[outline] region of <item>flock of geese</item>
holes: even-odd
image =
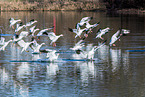
[[[18,44],[22,49],[21,52],[22,54],[25,50],[25,52],[30,52],[26,49],[30,48],[33,50],[32,54],[37,54],[41,53],[40,47],[41,49],[42,45],[47,45],[44,43],[38,44],[37,41],[38,38],[44,35],[48,36],[51,41],[50,45],[55,46],[56,46],[56,43],[55,43],[59,38],[63,36],[63,34],[57,35],[51,30],[55,29],[53,25],[52,27],[40,30],[41,29],[37,28],[35,24],[37,23],[37,21],[33,19],[28,22],[24,25],[21,21],[22,20],[18,19],[10,18],[9,20],[10,24],[10,28],[14,29],[15,32],[12,39],[8,41],[5,41],[5,38],[1,36],[0,37],[0,51],[4,51],[7,45],[11,42]],[[94,28],[98,26],[100,22],[93,24],[88,23],[94,18],[92,17],[84,17],[79,21],[81,22],[77,23],[75,28],[74,29],[70,28],[67,29],[75,34],[75,38],[80,38],[80,40],[72,47],[69,49],[75,51],[76,54],[82,59],[92,60],[94,59],[94,55],[97,49],[101,48],[102,46],[106,44],[106,40],[104,40],[103,36],[108,33],[111,29],[108,27],[107,27],[103,29],[99,29],[97,33],[96,38],[98,38],[102,40],[103,41],[100,45],[96,46],[89,46],[85,47],[84,42],[84,40],[88,37],[89,33],[92,33]],[[53,62],[58,59],[59,54],[55,52],[57,52],[57,51],[53,49],[44,49],[45,53],[47,53],[45,59],[40,59],[37,61],[48,61]],[[107,45],[111,46],[115,46],[115,42],[120,39],[120,37],[130,33],[130,30],[122,29],[120,29],[112,36],[109,44]],[[28,42],[24,41],[23,37],[29,37],[27,36],[32,36],[32,41]],[[36,33],[37,31],[37,35]],[[26,30],[23,30],[24,29]]]

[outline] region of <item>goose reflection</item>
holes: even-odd
[[[59,68],[57,63],[51,63],[48,65],[46,65],[47,72],[46,73],[48,74],[46,74],[48,78],[51,77],[55,76],[55,74],[56,76],[59,71]]]
[[[33,54],[32,57],[33,55],[32,60],[35,61],[39,59],[41,59],[39,54]]]
[[[30,65],[29,67],[30,64],[26,62],[22,62],[20,65],[20,66],[17,67],[18,71],[17,69],[17,78],[19,79],[28,78],[31,72],[30,69]]]
[[[121,60],[121,50],[119,49],[110,49],[110,56],[112,63],[111,61],[112,65],[112,72],[114,72],[118,70],[119,68],[119,67]]]
[[[82,86],[88,86],[89,82],[90,75],[92,78],[95,78],[96,74],[95,76],[96,72],[95,71],[94,62],[92,61],[88,61],[90,62],[77,62],[77,66],[76,64],[77,68],[81,69],[80,70],[80,74],[82,83]]]
[[[6,72],[5,68],[1,68],[3,69],[0,68],[0,73],[1,79],[1,84],[4,85],[9,81],[9,74],[10,73]]]
[[[98,58],[104,61],[108,61],[109,59],[108,52],[109,54],[109,46],[105,45],[101,47],[102,48],[97,50]]]
[[[112,67],[112,72],[114,72],[118,71],[118,70],[122,65],[124,70],[122,71],[127,72],[129,67],[129,62],[128,64],[129,60],[129,53],[124,53],[120,50],[122,49],[110,49],[110,56],[112,63],[111,61]]]
[[[18,81],[14,81],[14,96],[27,97],[29,97],[29,87],[23,84],[22,84]]]

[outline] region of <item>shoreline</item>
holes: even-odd
[[[72,2],[57,2],[43,3],[33,2],[35,3],[30,3],[26,2],[28,3],[20,2],[0,2],[0,10],[1,12],[8,11],[93,11],[102,10],[106,10],[106,7],[104,3],[92,2],[76,2],[70,1]]]
[[[65,1],[66,2],[55,2],[43,3],[33,2],[35,3],[21,2],[0,2],[0,11],[3,12],[12,12],[29,11],[84,11],[105,12],[110,12],[120,14],[145,14],[145,10],[143,9],[137,9],[133,8],[125,9],[118,9],[108,10],[106,7],[105,3],[91,2],[93,1],[85,2],[72,2],[74,1],[69,2]]]

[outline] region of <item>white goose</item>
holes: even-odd
[[[48,38],[49,37],[51,41],[50,45],[54,44],[52,45],[55,46],[56,46],[56,43],[55,43],[58,39],[59,38],[62,36],[63,36],[63,34],[57,35],[53,32],[49,32],[48,34]]]
[[[26,50],[28,49],[27,48],[33,43],[34,43],[34,41],[30,42],[24,42],[24,40],[22,45],[21,43],[22,47],[21,53],[25,50],[26,52],[30,52]]]
[[[81,39],[81,35],[85,30],[86,32],[87,28],[82,29],[79,27],[78,29],[74,29],[68,28],[68,30],[75,33],[76,34],[75,38],[77,38],[79,36]]]
[[[21,38],[28,36],[29,32],[27,31],[23,31],[18,35],[17,36],[19,37],[14,36],[13,40],[14,42],[18,42],[19,41],[23,39]]]
[[[2,47],[0,47],[0,51],[4,50],[2,51],[4,51],[6,46],[13,40],[9,40],[9,41],[3,43]]]
[[[5,38],[4,37],[0,37],[0,45],[4,45],[5,41]]]
[[[98,26],[100,22],[96,23],[92,25],[88,22],[86,22],[86,28],[88,29],[92,29]]]
[[[26,23],[26,27],[28,27],[32,25],[37,22],[37,21],[33,19],[31,20],[30,21]]]
[[[15,20],[14,18],[10,18],[9,20],[10,24],[10,28],[11,26],[14,30],[14,25],[18,22],[22,20],[19,19]]]
[[[36,35],[39,36],[40,36],[44,34],[44,33],[47,34],[48,35],[47,31],[50,30],[51,30],[55,27],[51,27],[49,28],[48,28],[40,30],[38,34]],[[45,33],[45,32],[46,32],[47,33]]]
[[[120,30],[118,30],[111,38],[109,45],[112,46],[112,45],[115,46],[115,44],[114,43],[120,38],[122,34],[120,34]]]
[[[94,55],[97,49],[102,48],[100,47],[104,46],[106,41],[104,41],[101,45],[97,46],[92,46],[92,44],[91,44],[87,46],[85,51],[83,50],[81,50],[79,56],[80,54],[80,57],[85,59],[92,60],[94,59]]]
[[[16,25],[15,33],[16,32],[20,31],[23,27],[24,27],[26,26],[22,24],[22,22]]]
[[[57,60],[59,55],[60,54],[56,54],[56,50],[52,50],[48,49],[48,50],[46,48],[46,52],[47,50],[48,52],[46,58],[50,60],[48,61],[52,61],[50,62]]]
[[[97,46],[93,46],[93,48],[89,51],[87,53],[87,59],[92,60],[94,59],[94,55],[97,49],[102,48],[100,47],[104,46],[106,41],[101,44],[102,45]]]
[[[30,33],[33,33],[30,35],[34,36],[34,33],[40,29],[34,27],[37,27],[35,26],[34,26],[30,28]]]
[[[122,29],[121,30],[122,34],[125,35],[130,33],[130,30]]]
[[[36,54],[40,53],[40,49],[42,45],[45,45],[45,43],[38,44],[36,40],[34,40],[34,42],[32,46],[33,52],[31,53]]]
[[[109,32],[110,30],[110,28],[108,27],[104,29],[99,29],[98,33],[96,37],[97,38],[99,38],[103,40],[102,36]]]
[[[77,42],[73,48],[70,48],[70,49],[75,51],[78,50],[82,50],[82,46],[83,48],[85,46],[83,42],[82,44],[83,40],[81,40]]]
[[[82,26],[87,22],[88,22],[92,19],[94,18],[92,17],[85,17],[81,19],[80,22],[76,24],[76,29],[80,28]]]

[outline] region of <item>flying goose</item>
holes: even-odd
[[[10,28],[11,26],[14,30],[14,25],[18,22],[22,20],[19,19],[15,20],[14,18],[10,18],[9,20],[10,24]]]
[[[114,43],[120,38],[122,34],[120,34],[120,30],[118,30],[111,38],[109,45],[112,46],[112,45],[115,46],[115,44]]]
[[[109,32],[110,30],[110,28],[108,27],[104,29],[99,28],[101,29],[98,30],[98,33],[96,37],[97,38],[99,38],[103,40],[102,36]]]
[[[49,37],[51,41],[50,45],[54,44],[52,45],[55,46],[56,46],[56,43],[55,43],[58,39],[59,38],[62,36],[63,36],[63,34],[57,35],[53,32],[49,32],[48,34],[48,38]]]

